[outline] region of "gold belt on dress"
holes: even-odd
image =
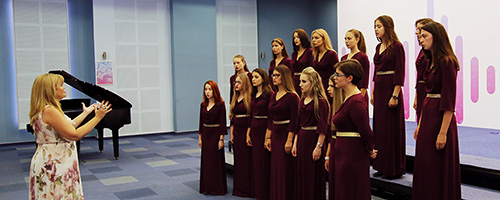
[[[425,83],[425,81],[424,80],[421,80],[417,81],[417,83]]]
[[[240,115],[235,115],[236,118],[240,118],[249,117],[249,114],[238,114]]]
[[[279,125],[286,124],[290,123],[290,120],[284,120],[282,121],[273,121],[273,124]]]
[[[336,135],[338,137],[360,137],[360,134],[357,132],[337,132]]]
[[[269,117],[267,116],[253,116],[254,119],[266,119]]]
[[[215,127],[220,127],[220,124],[203,124],[204,127],[212,127],[210,128]]]
[[[427,92],[426,97],[431,98],[441,98],[441,94],[434,94],[428,93]]]
[[[295,72],[294,75],[300,76],[302,74],[299,72]]]
[[[331,135],[332,139],[336,139],[336,135],[332,135],[332,137]]]
[[[378,71],[377,70],[376,75],[388,75],[395,74],[395,71],[393,70],[389,70],[391,71]]]
[[[307,127],[301,127],[302,130],[317,130],[317,126],[309,126]]]

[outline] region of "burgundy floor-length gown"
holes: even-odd
[[[313,152],[317,146],[318,138],[320,134],[328,135],[328,115],[329,107],[326,99],[319,99],[318,111],[319,119],[317,119],[314,109],[314,101],[311,101],[307,104],[304,103],[304,99],[302,99],[299,105],[299,124],[300,124],[297,137],[297,157],[295,187],[295,200],[308,200],[312,199],[317,200],[326,200],[326,171],[324,167],[324,158],[326,150],[326,146],[323,146],[319,160],[314,161],[312,157]]]
[[[430,72],[425,84],[427,94],[432,95],[440,94],[440,98],[435,98],[426,97],[423,104],[420,127],[416,143],[416,149],[414,165],[413,183],[412,198],[416,200],[424,199],[427,200],[454,200],[461,199],[461,179],[459,155],[459,148],[456,115],[453,113],[446,137],[446,143],[443,150],[436,150],[436,139],[441,127],[444,111],[455,111],[457,69],[455,65],[442,59],[435,72]]]
[[[366,54],[360,51],[350,58],[359,61],[363,68],[363,75],[360,81],[357,85],[359,89],[365,88],[363,89],[368,89],[369,77],[370,71],[370,65],[368,57]],[[367,90],[366,94],[364,97],[366,101],[366,102],[368,106],[369,101],[368,90]],[[348,53],[341,58],[341,61],[346,60],[348,56]]]
[[[269,83],[273,91],[277,92],[277,88],[273,83],[272,75],[275,67],[280,65],[284,65],[288,67],[291,73],[294,73],[292,72],[293,66],[293,60],[288,57],[284,58],[283,58],[277,66],[276,64],[276,60],[274,59],[270,62],[270,66],[268,70],[269,76]],[[294,75],[292,74],[291,74],[292,76]]]
[[[268,128],[272,131],[271,140],[271,154],[270,199],[275,200],[288,200],[293,199],[294,192],[295,160],[290,153],[286,153],[284,148],[289,132],[296,132],[299,101],[298,95],[290,92],[281,97],[280,99],[276,100],[276,93],[272,95],[269,103],[268,112],[269,121]]]
[[[231,102],[234,92],[234,86],[237,75],[238,74],[233,74],[230,78],[230,101],[228,102]],[[250,72],[246,72],[248,77],[249,77],[250,83],[252,80],[252,73]]]
[[[253,97],[251,104],[250,129],[250,135],[252,143],[253,166],[254,176],[253,175],[254,183],[254,195],[256,199],[261,200],[270,200],[270,159],[271,153],[264,147],[265,137],[268,121],[268,106],[273,92],[266,95],[262,94],[258,97]]]
[[[209,111],[202,103],[200,107],[199,132],[202,137],[201,159],[200,176],[200,181],[199,192],[215,195],[223,195],[227,193],[227,186],[224,149],[219,150],[218,147],[220,135],[227,135],[226,116],[226,111],[224,102],[216,103]]]
[[[392,109],[387,105],[392,96],[395,85],[403,86],[405,75],[405,55],[403,45],[399,42],[394,42],[383,52],[379,52],[381,43],[377,45],[374,57],[375,70],[374,81],[374,89],[373,126],[373,130],[375,137],[375,142],[378,153],[377,157],[373,163],[373,168],[389,177],[398,176],[405,174],[406,149],[405,140],[405,136],[406,132],[405,127],[403,100],[402,89],[398,96],[398,105]],[[377,73],[387,73],[378,76]],[[389,47],[392,52],[388,55]],[[388,73],[392,71],[392,74]]]
[[[416,59],[415,66],[416,66],[417,78],[416,88],[417,102],[417,106],[416,110],[417,116],[417,123],[419,123],[422,107],[425,97],[425,84],[424,78],[425,72],[427,69],[428,60],[425,55],[423,51],[423,49],[421,49]]]
[[[313,57],[311,48],[307,48],[299,58],[298,56],[298,52],[296,51],[295,50],[292,54],[293,67],[292,65],[292,78],[294,83],[295,89],[299,96],[301,96],[301,90],[299,86],[300,82],[300,75],[302,71],[306,68],[310,66],[312,66]]]
[[[234,116],[231,121],[231,126],[233,126],[233,137],[234,145],[233,143],[234,157],[233,186],[233,195],[243,197],[253,197],[253,181],[252,158],[252,147],[247,146],[246,139],[247,130],[249,126],[249,115],[246,108],[243,100],[239,101],[241,102],[236,101],[233,111]]]
[[[329,158],[329,162],[328,181],[328,199],[330,200],[334,200],[335,198],[335,163],[333,157],[335,149],[336,137],[336,131],[332,130],[329,130],[330,132],[328,140],[327,140],[330,145],[330,150],[328,155],[330,156]],[[329,129],[331,128],[330,126]]]
[[[345,100],[333,118],[333,122],[337,129],[337,136],[335,144],[335,149],[330,157],[334,159],[335,177],[335,200],[360,200],[364,199],[371,200],[370,173],[370,152],[374,147],[374,136],[369,124],[369,117],[366,109],[367,105],[362,94],[360,93],[352,96]],[[342,133],[358,133],[357,136],[350,136],[342,135]]]
[[[326,94],[328,94],[327,90],[329,78],[335,71],[334,65],[339,62],[338,56],[336,52],[332,50],[328,50],[323,56],[319,62],[317,59],[314,59],[312,64],[314,69],[318,72],[322,80],[322,81]]]

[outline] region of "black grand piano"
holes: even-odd
[[[71,86],[99,102],[104,100],[109,101],[112,105],[112,109],[98,124],[95,128],[98,132],[99,151],[103,152],[103,132],[104,128],[109,128],[112,132],[113,146],[115,159],[118,159],[119,155],[119,143],[118,139],[119,135],[119,129],[125,125],[131,123],[131,119],[130,110],[132,106],[128,101],[109,90],[98,85],[80,80],[63,70],[55,70],[48,73],[63,75],[65,83]],[[61,106],[66,115],[67,115],[71,118],[78,116],[82,111],[81,101],[85,102],[88,107],[91,100],[87,99],[63,99],[61,102]],[[94,116],[93,112],[80,124],[83,124]]]

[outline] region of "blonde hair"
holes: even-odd
[[[249,79],[247,74],[246,73],[242,73],[237,75],[237,79],[238,77],[242,82],[242,89],[239,91],[236,90],[236,87],[233,88],[234,91],[232,99],[230,105],[230,111],[229,118],[232,119],[234,115],[233,110],[235,106],[237,99],[240,94],[244,94],[244,99],[243,99],[246,109],[248,115],[250,113],[251,95],[252,90],[252,86]]]
[[[326,120],[324,119],[320,119],[319,112],[319,99],[325,99],[327,103],[328,107],[330,107],[322,82],[322,80],[319,74],[315,71],[313,67],[306,67],[301,73],[302,75],[306,75],[308,80],[311,82],[311,87],[308,93],[302,93],[302,99],[303,99],[307,96],[311,97],[313,99],[314,105],[314,112],[317,120]]]
[[[330,38],[328,34],[325,30],[320,28],[321,29],[317,29],[312,32],[311,36],[311,38],[313,34],[316,33],[322,37],[323,39],[323,46],[324,46],[326,50],[330,50],[335,51],[332,46]],[[314,47],[313,48],[313,52],[314,60],[316,60],[318,59],[319,49],[320,48]]]
[[[60,112],[63,113],[59,100],[56,96],[56,89],[58,85],[64,83],[64,79],[61,75],[53,74],[42,74],[35,79],[32,87],[30,105],[30,110],[29,114],[30,120],[30,124],[33,125],[34,121],[43,110],[47,104],[55,108]]]

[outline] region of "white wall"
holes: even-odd
[[[120,135],[133,135],[150,133],[173,132],[172,91],[170,29],[170,0],[94,0],[94,29],[95,57],[96,61],[103,61],[102,53],[106,52],[108,60],[114,61],[114,85],[100,85],[123,97],[133,105],[131,112],[132,123],[120,129]],[[105,136],[111,136],[111,131],[106,129]]]
[[[250,71],[258,67],[258,43],[257,4],[256,0],[216,0],[216,6],[217,40],[217,49],[218,77],[217,81],[222,97],[226,102],[226,110],[229,114],[230,85],[229,80],[234,73],[233,59],[235,55],[240,54],[244,56],[248,67]]]

